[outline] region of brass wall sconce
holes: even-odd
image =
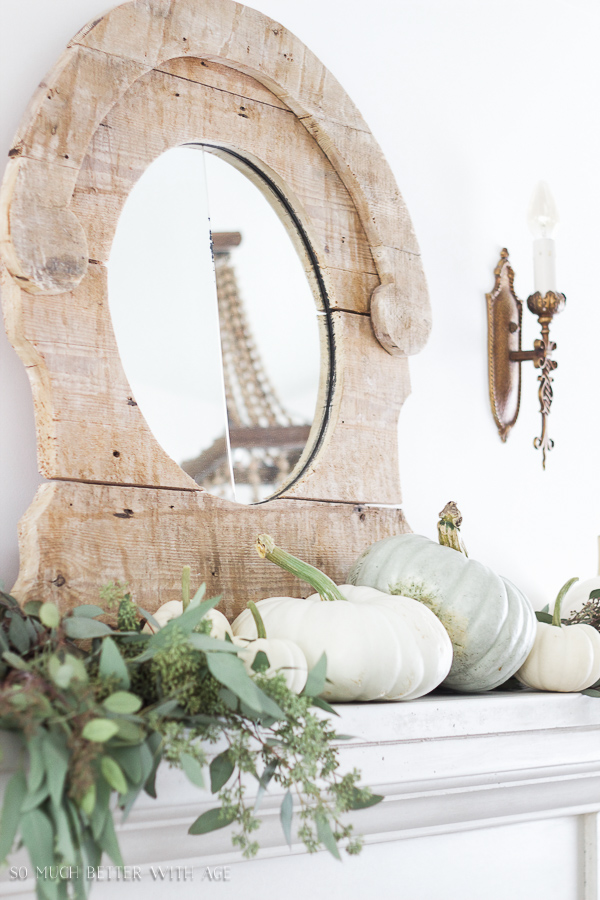
[[[495,283],[492,292],[486,295],[488,324],[488,364],[490,399],[493,415],[502,441],[505,441],[519,414],[521,385],[521,362],[533,361],[534,367],[540,370],[538,393],[542,418],[542,434],[534,439],[534,448],[542,450],[543,469],[546,465],[546,455],[555,444],[548,434],[547,423],[553,397],[552,374],[558,363],[551,356],[557,345],[550,340],[550,324],[554,316],[564,308],[566,297],[555,289],[554,242],[549,236],[559,217],[546,184],[540,183],[532,199],[528,219],[534,235],[534,270],[536,291],[526,300],[529,310],[537,316],[541,327],[541,339],[534,340],[533,350],[521,350],[521,331],[523,303],[514,292],[514,273],[508,261],[508,251],[503,248],[499,262],[494,271]]]

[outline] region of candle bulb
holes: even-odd
[[[556,292],[555,243],[551,236],[559,220],[558,214],[554,199],[546,182],[540,181],[532,196],[527,216],[529,227],[534,237],[533,246],[534,272],[534,288],[543,296],[550,291]]]

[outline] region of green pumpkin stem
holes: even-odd
[[[272,538],[266,534],[260,534],[255,545],[259,556],[265,558],[311,585],[320,596],[322,600],[333,601],[345,600],[338,588],[330,578],[316,568],[276,546]]]
[[[190,587],[191,569],[189,565],[183,566],[182,575],[182,601],[183,611],[185,611],[189,605],[190,601]]]
[[[555,602],[552,620],[552,625],[555,626],[561,627],[562,624],[561,619],[561,607],[563,599],[567,592],[573,584],[579,580],[576,576],[564,584],[559,592]]]
[[[440,520],[438,523],[438,539],[440,544],[448,547],[462,553],[468,557],[468,553],[460,535],[460,526],[462,522],[462,516],[455,502],[451,501],[444,508],[440,514]]]
[[[256,605],[253,601],[248,601],[247,606],[251,613],[255,623],[257,631],[257,639],[266,639],[267,636],[264,622]]]

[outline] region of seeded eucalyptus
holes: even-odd
[[[232,642],[213,639],[207,614],[220,598],[205,600],[202,587],[191,600],[184,572],[183,592],[189,602],[183,614],[152,634],[141,633],[143,622],[151,616],[138,608],[123,584],[109,585],[101,591],[103,604],[116,612],[116,629],[99,620],[106,608],[84,604],[62,618],[54,604],[30,602],[22,610],[14,598],[0,591],[0,728],[18,733],[26,749],[27,767],[14,774],[8,784],[0,817],[0,864],[20,839],[27,848],[33,866],[96,867],[105,851],[117,866],[123,864],[110,810],[113,794],[126,815],[142,790],[155,797],[154,779],[161,760],[181,768],[193,785],[209,788],[219,804],[196,819],[188,831],[200,835],[232,823],[237,827],[232,840],[246,858],[259,850],[254,834],[260,824],[256,812],[270,781],[285,791],[280,813],[283,832],[291,846],[293,814],[298,818],[297,834],[310,852],[323,846],[339,859],[339,844],[350,854],[360,851],[360,841],[342,820],[345,812],[372,805],[382,799],[358,787],[358,771],[340,776],[335,742],[341,740],[327,718],[312,712],[325,685],[325,657],[313,668],[301,697],[288,690],[283,674],[268,679],[259,669],[250,678]],[[37,881],[39,900],[85,899],[84,881]],[[256,779],[259,792],[253,806],[246,802],[244,774]],[[209,762],[209,784],[204,775],[214,742],[226,740],[227,748]],[[293,810],[292,792],[301,805]]]

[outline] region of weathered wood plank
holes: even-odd
[[[397,267],[387,247],[418,253],[409,218],[386,161],[354,104],[327,70],[294,35],[259,12],[224,0],[138,0],[117,8],[81,31],[53,72],[46,96],[39,93],[29,111],[22,130],[23,150],[34,155],[41,151],[53,161],[63,148],[62,136],[67,134],[73,151],[62,153],[62,159],[78,165],[100,119],[129,85],[153,65],[164,66],[169,60],[186,56],[201,58],[252,76],[288,106],[310,131],[345,183],[376,255],[377,274],[387,290],[380,293],[378,306],[385,310],[379,332],[389,353],[405,355],[419,351],[429,331],[428,303],[423,279],[414,295],[402,285],[403,266]],[[27,275],[27,290],[49,292],[50,267],[43,270],[44,283],[38,283],[40,272],[30,263],[25,246],[17,252],[13,247],[5,257],[13,276]],[[388,310],[397,301],[404,312],[396,321]],[[56,291],[72,287],[62,279],[53,286]],[[52,93],[58,84],[58,103]],[[4,238],[10,244],[10,232],[5,231]],[[16,185],[9,182],[9,195]],[[32,232],[31,245],[38,235]],[[10,205],[10,195],[3,201]]]
[[[35,295],[18,289],[7,274],[4,280],[2,293],[9,336],[27,364],[34,397],[38,438],[38,459],[41,473],[49,478],[66,478],[201,490],[160,447],[149,428],[133,396],[119,357],[108,307],[105,266],[91,265],[83,282],[72,292],[48,296]]]
[[[289,577],[254,557],[251,545],[257,531],[272,531],[290,547],[339,579],[367,543],[407,527],[400,509],[396,429],[398,414],[409,389],[407,362],[390,356],[418,352],[431,325],[425,283],[411,223],[391,172],[362,118],[339,84],[293,35],[257,11],[226,0],[136,0],[110,12],[81,31],[33,99],[18,136],[0,199],[0,251],[12,276],[3,291],[8,332],[28,368],[34,394],[41,472],[63,482],[44,486],[21,524],[22,570],[16,587],[23,599],[37,595],[73,605],[97,589],[94,578],[127,580],[150,609],[178,594],[181,565],[191,563],[215,591],[224,591],[227,612],[250,597],[292,590]],[[294,212],[282,216],[308,271],[310,257],[295,230],[294,217],[302,222],[328,293],[332,317],[319,316],[323,345],[334,354],[332,368],[324,352],[318,411],[304,457],[281,498],[255,507],[240,507],[206,495],[158,446],[134,401],[118,355],[108,308],[105,266],[120,210],[133,185],[154,157],[173,146],[203,141],[218,153],[233,149],[273,182]],[[390,508],[363,508],[363,504],[390,504]]]
[[[320,265],[376,275],[377,269],[350,196],[321,150],[292,113],[227,92],[177,78],[162,72],[152,71],[137,81],[119,103],[115,105],[95,135],[82,168],[71,206],[87,233],[90,258],[107,261],[118,216],[131,188],[153,159],[172,147],[188,143],[205,142],[232,148],[251,160],[257,160],[280,188],[309,232]],[[270,198],[261,179],[246,167],[241,170]],[[368,309],[368,297],[357,298],[360,310]],[[291,236],[297,241],[295,225],[288,223]],[[343,301],[346,309],[350,298],[346,296]],[[232,166],[237,161],[229,155]],[[330,301],[336,305],[335,294]],[[284,212],[278,203],[278,213]]]
[[[322,444],[299,481],[284,490],[285,497],[351,502],[359,498],[361,503],[396,504],[401,503],[397,440],[397,426],[400,410],[411,389],[407,361],[393,358],[383,350],[373,334],[370,317],[337,311],[332,314],[335,352],[334,388],[329,411],[329,424]],[[305,463],[309,453],[310,441],[299,466]]]
[[[267,104],[290,112],[286,104],[254,78],[232,68],[212,61],[190,57],[182,57],[168,60],[154,67],[159,71],[184,79],[218,89],[246,99]]]
[[[257,556],[253,546],[259,532],[268,532],[283,546],[325,571],[340,584],[354,561],[367,545],[388,535],[409,531],[400,509],[379,509],[351,504],[318,504],[284,499],[248,508],[204,494],[139,488],[63,483],[44,484],[20,524],[21,572],[13,592],[23,602],[29,599],[54,600],[63,612],[82,601],[96,603],[100,587],[109,580],[127,581],[138,604],[152,612],[165,601],[180,598],[182,565],[191,565],[195,585],[206,582],[208,596],[222,594],[221,608],[231,620],[249,601],[268,596],[306,596],[313,592],[310,587]]]

